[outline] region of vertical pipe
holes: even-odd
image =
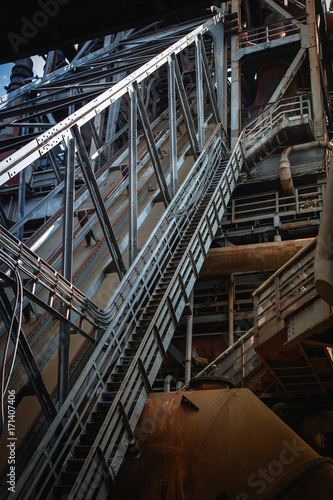
[[[172,197],[174,197],[178,189],[178,180],[177,157],[177,139],[176,116],[176,99],[175,76],[175,63],[173,59],[169,57],[168,64],[168,93],[169,115],[169,128],[170,132],[169,136],[170,150],[171,172],[171,189]]]
[[[233,273],[230,273],[230,279],[228,289],[228,343],[230,347],[234,342],[234,280]]]
[[[315,140],[321,140],[325,139],[324,127],[324,123],[323,119],[324,115],[322,97],[321,87],[320,70],[319,55],[318,36],[316,22],[316,14],[314,0],[306,0],[307,24],[306,29],[309,47],[308,46],[310,70],[311,89],[314,120],[314,124]]]
[[[73,263],[73,230],[74,208],[74,183],[75,161],[75,139],[69,139],[67,149],[67,159],[65,181],[64,219],[63,222],[63,247],[62,274],[67,280],[72,281]],[[60,327],[58,357],[58,393],[60,406],[64,402],[69,392],[69,365],[70,343],[70,326],[61,322]],[[62,314],[69,319],[69,313],[64,305],[62,305]]]
[[[195,50],[196,72],[196,82],[197,104],[198,130],[198,139],[199,149],[202,150],[205,144],[204,127],[204,113],[203,90],[203,82],[202,65],[201,42],[198,38],[196,38],[195,45]]]
[[[193,315],[194,295],[194,291],[193,289],[190,296],[190,300],[191,314],[187,319],[187,329],[186,342],[185,365],[185,384],[188,384],[191,378],[192,353],[192,344],[193,322]]]
[[[240,66],[238,57],[237,53],[238,45],[238,34],[231,35],[231,149],[235,146],[239,134],[240,126],[240,116],[239,118],[241,100],[240,99],[241,83]],[[238,23],[240,19],[240,0],[232,0],[232,13],[238,13]]]
[[[137,253],[138,230],[137,225],[138,208],[137,195],[137,91],[132,87],[129,91],[130,100],[129,121],[129,147],[130,151],[129,158],[129,204],[130,208],[129,227],[129,266],[135,260]]]

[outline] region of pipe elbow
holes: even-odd
[[[164,392],[170,392],[171,386],[171,382],[175,382],[176,384],[176,380],[172,375],[168,375],[165,377],[164,384]]]
[[[293,194],[294,192],[294,186],[291,172],[291,168],[290,163],[287,157],[282,155],[279,164],[279,171],[281,184],[283,191],[287,194]]]

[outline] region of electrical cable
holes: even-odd
[[[3,355],[3,362],[1,372],[1,383],[0,406],[0,440],[3,432],[5,420],[4,415],[4,398],[10,382],[16,358],[17,351],[19,343],[20,331],[22,322],[23,302],[23,290],[21,278],[17,269],[15,266],[2,250],[0,248],[0,258],[7,266],[10,270],[14,272],[16,284],[15,303],[11,320],[8,330],[8,334]],[[7,356],[15,319],[17,319],[15,312],[19,306],[19,317],[17,321],[17,328],[14,345],[14,348],[6,382],[5,383]]]

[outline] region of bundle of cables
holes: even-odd
[[[6,324],[8,332],[3,355],[3,359],[1,373],[1,383],[0,406],[0,440],[3,433],[5,422],[4,410],[5,402],[4,404],[6,394],[12,374],[17,353],[19,342],[22,319],[23,305],[23,288],[20,275],[15,265],[2,249],[0,249],[0,261],[9,268],[16,284],[16,289],[14,290],[15,296],[15,301],[9,326]],[[14,347],[9,367],[6,375],[6,369],[10,340],[12,336],[14,343]],[[18,309],[18,315],[15,314]]]

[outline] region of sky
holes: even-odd
[[[7,93],[4,87],[9,85],[12,68],[14,65],[14,63],[10,63],[6,64],[0,65],[0,96],[1,96]],[[39,56],[32,57],[33,63],[33,70],[34,76],[43,76],[43,67],[45,63],[43,58]]]

